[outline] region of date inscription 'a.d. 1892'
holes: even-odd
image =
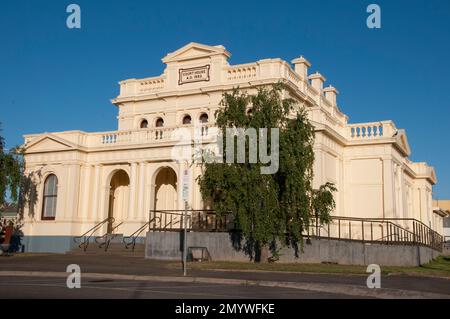
[[[186,69],[180,69],[179,72],[179,85],[196,82],[205,81],[209,81],[210,79],[210,65],[205,65],[205,66]]]

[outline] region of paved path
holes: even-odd
[[[279,272],[249,272],[202,270],[189,270],[189,282],[182,282],[180,264],[162,261],[146,260],[141,257],[127,257],[111,255],[50,255],[22,256],[18,255],[14,257],[0,257],[0,280],[12,278],[13,273],[3,273],[7,271],[13,271],[26,272],[19,274],[24,278],[32,272],[53,272],[44,279],[52,283],[52,276],[65,276],[66,267],[70,264],[76,264],[80,266],[83,274],[104,274],[102,279],[112,277],[106,274],[122,275],[109,284],[113,286],[122,281],[127,282],[135,288],[141,285],[152,287],[163,279],[167,285],[167,279],[178,282],[193,288],[207,284],[213,285],[213,291],[218,287],[226,293],[235,289],[229,284],[240,285],[244,297],[248,293],[256,297],[267,292],[271,296],[285,298],[293,288],[301,292],[293,298],[303,298],[308,294],[301,294],[307,290],[312,296],[337,297],[345,296],[350,297],[360,296],[364,297],[395,298],[416,298],[427,297],[450,298],[450,280],[446,279],[422,277],[414,277],[403,275],[382,276],[382,289],[372,290],[366,287],[366,275],[361,275],[285,273]],[[114,291],[115,294],[127,295],[125,291]],[[269,287],[271,289],[262,289],[254,285]],[[11,288],[11,292],[15,291],[20,292],[19,288]],[[24,292],[34,289],[22,287]],[[179,290],[180,298],[184,298],[182,290]],[[144,295],[152,295],[151,289]],[[53,288],[58,291],[58,286]],[[255,293],[261,290],[260,294]]]

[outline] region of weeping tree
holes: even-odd
[[[308,119],[306,111],[298,106],[293,99],[283,98],[284,85],[278,84],[268,88],[260,88],[255,95],[250,95],[237,89],[230,93],[225,93],[221,103],[221,107],[216,113],[216,125],[221,133],[219,137],[224,142],[219,161],[213,162],[207,160],[202,162],[203,172],[198,181],[203,199],[211,203],[212,207],[219,215],[232,212],[239,236],[233,238],[236,248],[243,248],[254,261],[266,261],[270,250],[277,255],[278,245],[295,247],[296,254],[303,243],[303,232],[315,221],[321,224],[329,222],[331,212],[335,207],[333,194],[336,190],[333,184],[328,183],[317,189],[312,188],[314,153],[313,149],[314,139],[314,128]],[[233,151],[236,155],[237,143],[233,143],[234,148],[227,148],[227,139],[223,138],[231,128],[247,129],[252,128],[258,132],[262,129],[278,128],[278,150],[274,146],[277,141],[273,139],[272,134],[267,134],[267,153],[278,152],[278,170],[272,174],[262,174],[261,168],[267,166],[266,160],[263,164],[259,155],[256,162],[250,160],[249,147],[250,143],[245,144],[245,162],[227,161],[227,152]],[[244,247],[240,246],[244,239]],[[258,134],[258,140],[262,135]]]
[[[0,206],[1,206],[7,203],[12,203],[17,205],[20,217],[23,217],[25,205],[32,202],[33,195],[35,192],[35,187],[30,176],[25,176],[24,171],[25,166],[24,162],[23,151],[20,147],[16,147],[9,150],[5,150],[5,139],[0,135]]]

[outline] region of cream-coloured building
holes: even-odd
[[[173,148],[180,140],[177,128],[183,128],[190,132],[197,131],[205,144],[215,139],[214,113],[219,108],[223,93],[237,87],[252,94],[260,86],[282,82],[287,85],[286,96],[292,97],[309,111],[309,116],[316,129],[314,177],[315,187],[328,181],[336,184],[338,191],[335,198],[337,205],[334,215],[342,216],[380,218],[416,218],[441,233],[443,223],[433,216],[432,187],[436,182],[435,170],[425,163],[413,163],[408,158],[411,152],[405,131],[397,128],[391,120],[351,124],[347,116],[340,110],[337,100],[338,91],[332,85],[325,87],[325,77],[318,73],[310,73],[310,63],[303,57],[294,59],[291,63],[278,59],[266,59],[246,64],[229,65],[230,54],[224,47],[191,43],[162,58],[166,67],[162,75],[141,79],[130,79],[120,82],[120,93],[112,102],[118,109],[118,127],[117,131],[89,133],[73,131],[25,135],[26,171],[33,174],[37,187],[37,201],[25,216],[26,250],[66,252],[73,246],[73,237],[82,234],[109,216],[115,217],[115,225],[120,224],[120,234],[129,235],[147,222],[152,209],[183,209],[181,177],[186,164],[173,159]],[[203,204],[195,179],[201,172],[200,166],[190,166],[190,177],[189,207],[202,210]],[[98,231],[99,235],[116,226],[106,224]]]
[[[433,208],[435,213],[434,215],[436,219],[435,223],[443,223],[443,226],[441,234],[444,236],[444,240],[448,242],[450,242],[450,200],[434,200],[433,203]]]

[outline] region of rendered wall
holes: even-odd
[[[383,172],[382,161],[379,159],[356,159],[350,161],[350,177],[348,182],[350,185],[349,197],[351,200],[348,216],[357,217],[376,217],[380,218],[383,211]]]
[[[329,240],[314,240],[309,244],[304,246],[304,250],[297,259],[293,248],[284,248],[281,252],[280,262],[289,263],[319,263],[326,262],[350,265],[362,265],[377,264],[381,266],[418,266],[426,263],[438,256],[438,252],[426,247],[393,245],[365,244],[356,242]],[[249,257],[241,250],[234,249],[229,233],[188,233],[188,247],[206,247],[213,261],[249,261]],[[159,232],[147,232],[145,257],[149,259],[172,260],[181,260],[182,256],[183,234],[176,232],[167,233]]]

